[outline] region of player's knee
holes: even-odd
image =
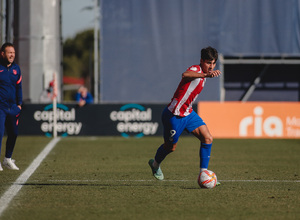
[[[207,135],[209,136],[205,137],[203,142],[207,144],[211,144],[213,141],[213,137],[211,135]]]

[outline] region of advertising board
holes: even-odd
[[[214,138],[300,138],[300,102],[198,102],[198,113],[204,120],[207,124]]]
[[[57,104],[57,128],[58,136],[80,136],[84,135],[89,136],[111,136],[120,135],[126,138],[131,137],[135,137],[139,138],[145,136],[160,135],[162,134],[161,113],[165,105],[147,105],[130,103],[128,104],[118,104],[88,105],[83,107],[79,107],[74,104]],[[20,114],[19,133],[21,135],[45,135],[49,137],[52,137],[54,123],[53,122],[54,116],[52,104],[43,105],[41,104],[24,104],[21,115]]]

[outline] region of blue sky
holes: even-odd
[[[92,28],[94,28],[94,10],[85,10],[83,9],[90,6],[94,6],[94,0],[61,0],[62,14],[62,34],[63,40],[70,37],[75,37],[76,33]]]

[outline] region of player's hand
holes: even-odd
[[[209,72],[207,75],[207,77],[212,78],[220,76],[221,74],[220,70],[214,70],[216,71]]]

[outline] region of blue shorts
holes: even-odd
[[[162,114],[162,121],[164,128],[164,138],[165,142],[170,142],[174,144],[178,142],[179,137],[182,133],[185,129],[186,130],[190,133],[191,132],[197,128],[203,125],[207,125],[205,123],[199,115],[194,111],[187,116],[185,117],[176,116],[171,113],[166,106]]]

